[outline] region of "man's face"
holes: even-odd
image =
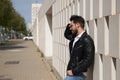
[[[70,24],[70,29],[73,34],[77,34],[78,32],[78,28],[77,24],[75,24],[72,20]]]

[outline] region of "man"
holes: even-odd
[[[67,73],[66,71],[67,76],[66,76],[65,80],[85,80],[86,75],[85,77],[84,73],[88,71],[87,70],[94,61],[94,55],[95,51],[94,47],[94,43],[92,39],[86,32],[84,29],[85,22],[83,18],[81,16],[73,15],[70,19],[71,23],[67,25],[64,35],[66,39],[67,38],[69,41],[70,39],[69,48],[70,54],[70,58],[67,68]]]

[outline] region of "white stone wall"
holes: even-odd
[[[36,45],[37,45],[36,40],[37,42],[37,35],[36,37],[37,33],[36,30],[37,32],[37,24],[36,20],[32,27],[33,29],[32,34],[33,36],[33,40]],[[34,27],[35,28],[33,28],[33,27]]]
[[[120,25],[120,0],[44,0],[43,4],[40,10],[38,19],[39,33],[39,41],[38,39],[39,44],[38,47],[42,50],[44,54],[51,56],[52,56],[53,62],[53,66],[62,78],[63,80],[66,75],[66,70],[67,64],[69,60],[69,54],[68,45],[69,41],[64,38],[64,31],[66,26],[69,22],[69,19],[71,15],[76,14],[84,17],[86,21],[86,25],[85,28],[89,34],[93,39],[95,44],[95,60],[93,70],[92,72],[92,68],[90,68],[88,74],[88,79],[86,80],[120,80],[120,75],[119,77],[120,71]],[[50,34],[50,30],[49,26],[46,21],[47,21],[46,14],[49,10],[51,6],[52,8],[52,34]],[[34,31],[34,35],[37,36],[36,35],[35,32],[37,31]],[[37,37],[36,36],[35,38],[35,42]],[[48,52],[51,51],[51,53]],[[93,76],[91,75],[92,73],[93,75]]]
[[[44,55],[46,58],[52,57],[53,51],[52,53],[53,48],[52,44],[53,46],[52,34],[52,30],[51,32],[52,28],[52,25],[51,27],[52,20],[50,24],[49,20],[50,22],[50,18],[49,18],[47,13],[51,13],[50,12],[46,12],[49,10],[53,3],[53,0],[45,0],[42,5],[39,12],[34,24],[33,25],[33,32],[34,42],[40,50]],[[52,15],[51,16],[52,18]]]
[[[116,65],[119,65],[120,53],[119,48],[120,50],[120,14],[119,16],[120,11],[119,7],[120,1],[118,0],[65,0],[67,1],[61,0],[56,0],[56,1],[53,5],[53,26],[53,30],[55,35],[52,35],[55,37],[54,42],[54,47],[55,49],[53,57],[53,64],[62,77],[64,78],[65,74],[62,73],[65,73],[66,64],[67,63],[69,58],[68,59],[69,54],[68,47],[68,41],[65,39],[64,38],[63,34],[65,29],[65,25],[70,21],[68,21],[69,17],[73,14],[77,14],[80,15],[84,17],[86,21],[86,29],[91,36],[94,40],[96,49],[94,69],[93,76],[93,80],[116,80],[120,79],[118,75],[119,75],[119,71],[117,67],[119,67]],[[65,65],[65,68],[62,67],[64,67]]]

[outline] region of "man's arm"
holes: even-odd
[[[64,37],[69,40],[72,40],[74,37],[70,29],[70,24],[67,24],[64,34]]]

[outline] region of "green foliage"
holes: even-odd
[[[11,29],[18,32],[22,32],[22,33],[26,34],[26,27],[24,18],[17,12],[16,11],[13,7],[12,4],[11,0],[0,0],[0,26],[1,26],[8,29],[10,32]]]

